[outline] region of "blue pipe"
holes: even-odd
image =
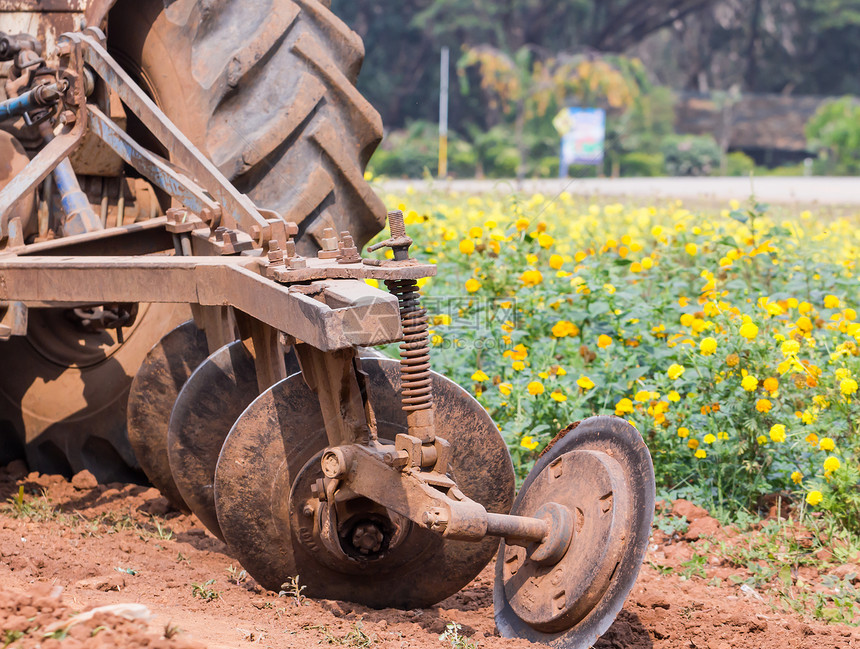
[[[101,222],[94,213],[86,195],[81,189],[71,163],[67,157],[57,165],[53,172],[53,177],[59,191],[61,204],[65,215],[63,229],[65,236],[79,234],[103,228]]]
[[[0,103],[0,121],[21,116],[28,112],[57,102],[60,98],[60,94],[56,84],[49,84],[51,85],[39,86],[16,97],[12,98]]]

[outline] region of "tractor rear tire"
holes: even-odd
[[[299,225],[298,249],[306,255],[319,248],[324,227],[348,230],[361,247],[384,227],[385,207],[364,178],[364,167],[383,136],[380,116],[354,88],[364,53],[362,41],[319,0],[119,0],[108,15],[108,49],[169,117],[207,155],[236,186],[262,208],[274,210]],[[136,324],[120,344],[112,333],[78,335],[60,310],[31,311],[32,335],[0,344],[4,368],[0,377],[0,464],[25,454],[31,469],[69,475],[88,468],[101,482],[144,479],[127,438],[126,409],[130,384],[147,352],[167,332],[187,318],[187,307],[168,305],[143,305]],[[145,141],[145,134],[130,115],[128,131]]]

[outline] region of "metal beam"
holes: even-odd
[[[203,189],[183,173],[173,168],[168,161],[140,146],[113,122],[96,106],[88,103],[87,108],[89,115],[90,128],[107,146],[149,180],[197,214],[202,214],[207,209],[213,214],[217,213],[219,207],[217,203],[206,195]]]
[[[350,284],[340,279],[333,288],[334,308],[325,303],[327,282],[318,282],[318,299],[306,295],[303,286],[301,292],[266,278],[259,273],[260,259],[255,257],[183,257],[161,256],[126,257],[78,257],[10,256],[0,258],[0,301],[21,301],[30,308],[72,303],[147,302],[185,303],[207,306],[231,306],[322,351],[331,351],[359,345],[379,345],[397,341],[402,337],[399,321],[399,309],[396,299],[387,292],[372,289],[370,317],[357,317],[349,312],[357,308],[363,316],[368,313],[368,287],[360,280],[353,280],[356,291],[354,303],[344,298],[344,293]]]

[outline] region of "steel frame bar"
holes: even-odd
[[[87,106],[91,131],[127,163],[160,188],[183,203],[187,207],[198,214],[203,214],[207,209],[214,215],[219,209],[218,204],[205,195],[204,190],[183,173],[175,169],[164,159],[140,146],[114,123],[96,106],[89,104]]]
[[[353,280],[357,298],[354,304],[345,304],[343,295],[344,279],[331,286],[333,306],[266,278],[259,273],[260,258],[247,256],[207,257],[144,256],[140,257],[56,257],[11,255],[0,259],[0,300],[21,302],[30,307],[47,307],[70,303],[157,302],[198,304],[205,306],[231,306],[252,316],[265,324],[323,351],[351,348],[357,345],[380,345],[398,341],[402,336],[396,299],[386,292],[373,289],[360,281]],[[319,297],[326,301],[326,281],[319,283]],[[368,289],[375,291],[372,306],[367,304]],[[360,311],[361,317],[357,318],[352,310]]]

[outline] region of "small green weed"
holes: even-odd
[[[215,579],[211,579],[201,584],[197,583],[192,583],[192,595],[195,597],[200,598],[206,601],[211,601],[220,598],[220,594],[215,590],[211,586],[215,583]]]
[[[297,575],[292,577],[280,587],[282,588],[278,595],[280,597],[292,597],[296,605],[300,606],[304,604],[306,598],[301,592],[307,587],[299,583],[300,577]]]
[[[461,625],[455,622],[451,622],[446,625],[446,630],[438,637],[441,641],[446,642],[450,645],[451,649],[477,649],[477,643],[468,637],[461,634]]]

